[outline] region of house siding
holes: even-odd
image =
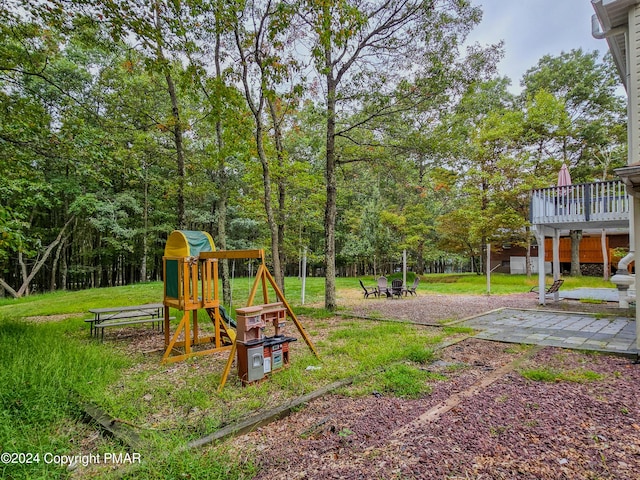
[[[507,248],[492,247],[491,266],[494,271],[501,273],[510,273],[511,258],[526,258],[526,248],[513,245]],[[584,236],[580,245],[580,261],[584,264],[603,264],[600,242],[600,235],[595,236]],[[615,234],[606,236],[611,263],[612,272],[615,268],[620,258],[614,255],[614,250],[618,248],[628,249],[629,245],[629,234]],[[560,263],[570,263],[570,240],[567,236],[560,239]],[[552,258],[552,248],[551,239],[547,239],[545,246],[545,261],[551,262]],[[538,249],[536,245],[532,245],[531,250],[531,256],[534,260],[538,255]]]
[[[638,152],[640,152],[640,128],[638,128],[638,112],[640,112],[640,6],[636,5],[629,10],[628,54],[629,62],[628,96],[629,106],[628,110],[629,120],[629,152],[628,163],[631,164],[638,162]]]

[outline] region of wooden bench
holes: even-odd
[[[155,330],[157,324],[159,333],[164,331],[164,318],[136,318],[134,319],[125,320],[118,322],[106,322],[98,324],[94,328],[101,331],[99,335],[102,342],[104,339],[104,329],[107,327],[117,327],[131,325],[148,323],[152,323]],[[175,319],[175,317],[168,318],[171,320]],[[96,339],[98,335],[96,332]]]
[[[94,318],[86,319],[85,322],[90,323],[90,335],[104,339],[104,329],[107,327],[115,327],[138,324],[151,323],[155,329],[156,325],[159,331],[163,331],[164,327],[164,308],[163,304],[158,303],[156,304],[150,304],[134,306],[116,307],[109,308],[91,309],[89,311],[94,314]]]

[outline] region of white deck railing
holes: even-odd
[[[629,219],[629,208],[630,200],[627,194],[623,183],[619,181],[606,181],[532,190],[530,217],[532,225],[541,224],[559,224],[587,222],[623,221]]]

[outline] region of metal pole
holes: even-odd
[[[233,290],[235,275],[235,258],[232,263],[232,276],[230,294],[229,305],[230,309],[232,309],[233,303]]]
[[[406,250],[407,249],[403,250],[403,288],[406,288],[407,284],[406,280],[407,268],[407,257]]]
[[[302,278],[301,295],[301,303],[303,306],[305,302],[305,298],[306,276],[306,263],[307,247],[304,247],[303,251],[302,264],[301,274]]]
[[[490,277],[491,275],[491,266],[490,262],[491,254],[491,244],[487,243],[486,269],[487,281],[487,295],[490,295],[491,285]]]

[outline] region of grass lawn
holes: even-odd
[[[487,276],[467,273],[463,274],[433,274],[421,276],[421,283],[417,290],[443,294],[447,293],[454,294],[484,294],[487,290]],[[523,275],[497,274],[493,273],[490,278],[491,282],[491,294],[505,294],[529,292],[531,288],[538,285],[538,278],[536,274],[529,278]],[[564,277],[563,291],[580,287],[601,288],[616,288],[613,283],[594,277]],[[552,276],[546,276],[546,282],[549,286],[553,281]]]
[[[321,355],[318,360],[301,340],[291,345],[291,366],[272,374],[267,381],[243,388],[233,372],[221,393],[217,390],[228,353],[224,352],[173,364],[160,364],[163,340],[143,325],[136,329],[156,348],[148,352],[133,340],[110,337],[102,344],[88,337],[88,309],[162,301],[161,282],[74,292],[55,292],[16,300],[1,299],[0,308],[0,451],[30,454],[31,463],[0,463],[0,478],[69,478],[69,467],[60,455],[72,456],[130,451],[116,439],[96,434],[96,428],[84,421],[84,405],[88,402],[99,406],[121,424],[133,427],[143,441],[134,450],[143,460],[118,473],[118,477],[155,479],[174,478],[251,478],[255,470],[250,455],[240,463],[223,442],[205,453],[181,450],[187,442],[209,434],[221,427],[339,380],[355,377],[355,388],[348,390],[350,395],[369,395],[374,391],[405,397],[415,397],[427,393],[419,387],[424,365],[433,358],[433,347],[440,342],[469,332],[397,323],[342,319],[322,310],[324,278],[307,278],[304,307],[301,303],[301,280],[289,277],[286,281],[286,295]],[[472,274],[423,276],[418,291],[422,293],[485,293],[486,278]],[[492,294],[527,292],[538,281],[521,276],[492,275]],[[113,478],[111,465],[93,463],[74,470],[76,478]],[[362,296],[357,278],[337,278],[338,298]],[[244,306],[253,282],[246,278],[233,281],[233,306]],[[565,289],[580,286],[612,286],[601,280],[566,278]],[[290,321],[289,332],[298,337]],[[373,278],[362,278],[368,284]]]
[[[163,287],[162,282],[152,282],[119,287],[83,290],[76,292],[61,291],[31,296],[16,300],[8,298],[0,299],[0,318],[13,315],[21,317],[28,316],[79,313],[87,314],[89,308],[100,308],[118,305],[132,305],[162,301]],[[485,294],[487,285],[485,276],[469,273],[462,274],[431,274],[422,276],[417,292],[461,294]],[[523,275],[491,274],[491,294],[504,294],[528,292],[532,287],[538,284],[537,275],[529,278]],[[305,305],[320,306],[324,300],[324,278],[308,277],[306,281],[305,298]],[[564,289],[583,287],[606,288],[614,288],[613,283],[594,277],[565,277]],[[244,306],[254,280],[244,277],[234,279],[232,287],[232,299],[234,306]],[[300,279],[289,277],[285,279],[285,294],[291,306],[301,306],[301,297],[302,283]],[[362,293],[357,278],[340,277],[335,280],[338,294],[352,295]],[[370,276],[361,277],[365,284],[375,285],[375,278]],[[402,278],[401,273],[388,276],[389,282],[395,278]],[[413,283],[413,274],[407,277],[407,283]],[[552,284],[552,278],[547,276],[547,283]],[[274,297],[272,290],[269,294]]]

